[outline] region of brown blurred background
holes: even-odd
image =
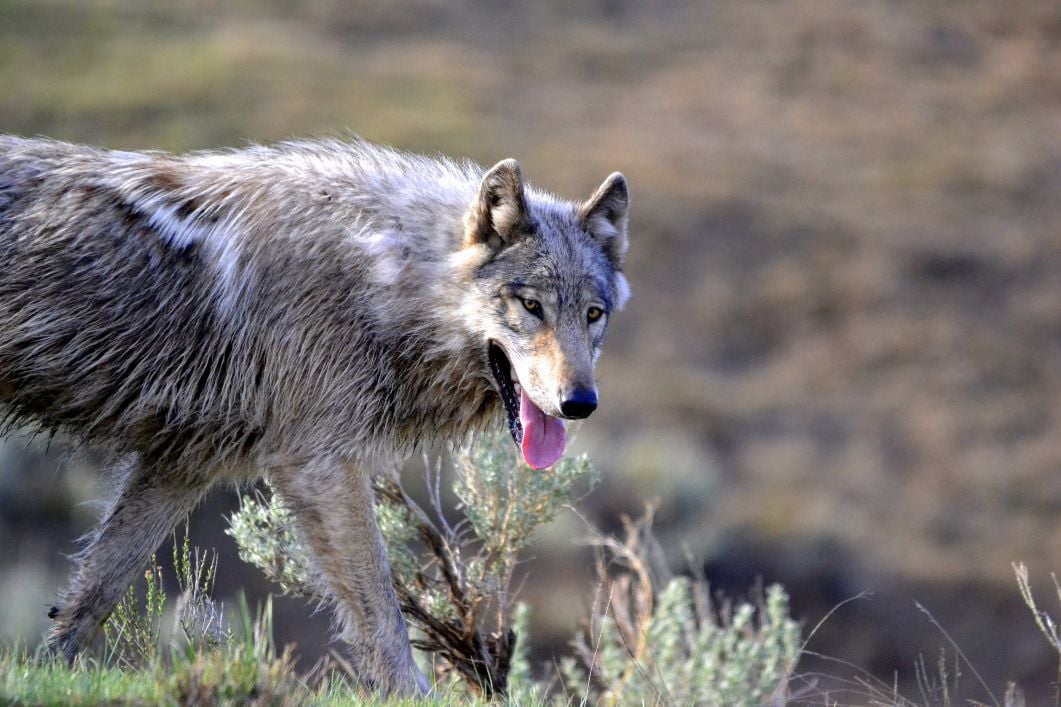
[[[592,0],[509,3],[268,0],[264,2],[0,0],[0,131],[136,149],[186,150],[349,131],[411,150],[467,156],[484,163],[517,156],[531,182],[573,198],[585,196],[612,170],[624,170],[632,188],[631,305],[614,320],[601,367],[602,409],[579,431],[578,446],[591,452],[605,479],[580,510],[605,529],[658,498],[657,528],[678,569],[687,554],[702,560],[714,587],[741,595],[758,579],[783,582],[793,595],[794,615],[812,626],[839,602],[868,588],[875,596],[840,608],[809,647],[909,687],[919,653],[932,665],[946,640],[913,603],[920,600],[947,630],[998,695],[1011,679],[1045,700],[1056,677],[1056,661],[1020,601],[1009,563],[1025,560],[1039,586],[1061,562],[1061,6],[1051,1],[712,2]],[[95,518],[96,459],[38,439],[12,438],[0,445],[0,641],[38,642],[50,598],[70,567],[64,557]],[[528,567],[537,659],[547,664],[570,637],[589,599],[586,553],[570,544],[583,527],[570,515],[546,532]],[[275,591],[236,558],[222,519],[235,494],[217,491],[192,521],[193,540],[222,552],[219,593]],[[327,636],[327,619],[288,599],[279,604],[277,633],[312,659]],[[802,668],[849,679],[854,668],[808,660]],[[987,700],[966,669],[961,693]]]

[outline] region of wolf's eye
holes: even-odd
[[[604,314],[604,312],[601,308],[597,307],[590,307],[587,311],[587,320],[591,323],[598,321]]]
[[[521,302],[527,311],[538,316],[541,312],[541,305],[539,301],[529,298],[521,298]]]

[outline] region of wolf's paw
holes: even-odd
[[[62,658],[68,665],[72,665],[76,657],[83,647],[90,645],[94,632],[88,627],[84,621],[77,621],[68,616],[64,607],[52,606],[47,615],[55,622],[48,634],[45,641],[46,648],[51,655],[57,658]]]

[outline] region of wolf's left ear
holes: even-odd
[[[608,177],[589,200],[580,207],[579,214],[583,226],[600,245],[616,270],[621,270],[627,247],[627,214],[629,197],[626,179],[621,173],[616,172]]]
[[[486,244],[495,250],[511,243],[522,234],[530,230],[530,219],[527,209],[523,183],[519,164],[513,159],[506,159],[491,168],[483,177],[477,198],[464,216],[465,233],[464,246]]]

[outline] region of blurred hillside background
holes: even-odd
[[[744,595],[759,577],[790,589],[795,617],[812,626],[836,604],[866,589],[875,596],[840,608],[809,646],[909,689],[919,653],[933,664],[945,640],[913,603],[924,603],[999,695],[1009,679],[1045,700],[1056,677],[1056,661],[1019,598],[1009,563],[1023,559],[1041,582],[1061,567],[1061,4],[1052,1],[704,2],[589,0],[512,3],[268,0],[264,2],[0,0],[0,131],[132,149],[188,150],[348,132],[411,150],[465,156],[486,164],[516,156],[532,183],[572,198],[587,196],[610,171],[623,170],[632,186],[631,305],[613,320],[601,368],[602,407],[578,433],[577,446],[591,453],[605,479],[579,509],[606,529],[658,498],[657,529],[676,569],[694,556],[717,589]],[[75,538],[95,521],[99,460],[40,439],[10,438],[0,446],[0,642],[39,641],[52,595],[65,579]],[[559,521],[535,549],[524,594],[534,607],[535,654],[543,664],[564,647],[590,600],[588,551],[571,545],[584,529],[574,516]],[[222,516],[236,501],[222,488],[192,518],[192,540],[222,552],[219,593],[276,591],[236,556]],[[327,640],[328,621],[292,599],[277,604],[277,633],[312,661]],[[808,662],[803,668],[851,678],[850,666]],[[962,691],[986,700],[967,670]]]

